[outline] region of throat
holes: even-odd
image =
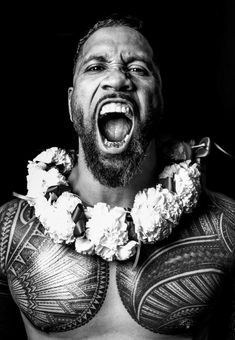
[[[86,206],[93,206],[99,202],[106,203],[112,207],[116,206],[130,208],[132,207],[134,202],[134,198],[136,194],[136,190],[135,190],[130,186],[113,188],[107,187],[101,184],[96,180],[93,177],[89,172],[87,177],[84,172],[81,177],[77,178],[77,180],[70,178],[70,183],[72,187],[72,191],[80,197],[83,202]]]

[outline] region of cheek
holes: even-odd
[[[73,92],[76,103],[82,104],[86,102],[88,100],[90,91],[90,87],[85,83],[81,77],[80,77],[76,79],[74,88],[74,92]]]
[[[155,110],[158,108],[160,103],[159,102],[159,96],[157,95],[157,91],[152,97],[152,108]]]
[[[92,112],[94,104],[94,98],[96,91],[95,84],[91,84],[91,83],[86,81],[86,82],[80,79],[79,83],[80,84],[76,86],[74,92],[74,96],[76,105],[82,109],[84,113],[89,115]]]
[[[82,103],[86,102],[85,101],[85,97],[86,98],[85,94],[81,87],[79,86],[80,87],[76,87],[73,94],[73,100],[76,107],[80,107]]]
[[[154,109],[158,109],[157,108],[159,104],[159,88],[154,80],[153,83],[152,83],[150,88],[149,89],[149,96],[152,108]]]
[[[141,107],[144,112],[148,112],[149,110],[153,110],[157,109],[159,102],[157,88],[151,88],[149,87],[141,91],[140,103]]]

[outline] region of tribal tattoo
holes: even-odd
[[[20,309],[35,327],[43,331],[49,332],[67,331],[82,326],[92,319],[101,307],[105,297],[109,279],[109,269],[107,263],[101,260],[97,257],[80,255],[68,246],[54,243],[49,237],[44,235],[43,228],[36,218],[30,222],[30,209],[26,202],[13,201],[8,207],[8,211],[3,218],[1,257],[2,268],[7,274],[9,285],[13,298]]]
[[[141,325],[155,332],[169,334],[195,332],[205,324],[210,324],[223,298],[227,298],[227,306],[224,300],[225,309],[221,311],[220,319],[227,311],[227,307],[231,306],[232,296],[232,274],[231,270],[234,260],[232,252],[235,248],[234,202],[220,200],[220,204],[225,204],[223,212],[214,205],[209,206],[204,201],[194,214],[184,218],[180,228],[167,240],[158,245],[144,245],[141,250],[141,254],[138,265],[134,271],[130,260],[126,265],[118,264],[117,284],[122,301],[131,316]],[[226,288],[228,294],[226,297],[222,289]],[[234,315],[231,322],[234,323]]]
[[[186,216],[182,219],[181,224],[168,239],[155,244],[142,246],[138,263],[134,270],[132,267],[134,259],[117,263],[117,284],[121,300],[129,313],[140,325],[154,332],[169,334],[182,333],[195,333],[200,326],[210,324],[223,296],[222,291],[229,280],[229,287],[233,285],[229,279],[234,261],[233,253],[235,248],[234,203],[222,197],[215,196],[213,199],[203,198],[194,213]],[[1,226],[0,261],[2,273],[7,277],[13,299],[20,309],[35,327],[46,332],[54,332],[67,331],[80,327],[93,318],[100,309],[105,298],[109,280],[109,265],[100,258],[95,256],[84,256],[79,254],[69,245],[55,244],[48,236],[44,235],[44,229],[36,218],[32,219],[32,210],[27,203],[19,200],[14,200],[5,207],[1,216]],[[228,299],[232,307],[232,299],[230,294]],[[230,324],[234,323],[234,316]]]

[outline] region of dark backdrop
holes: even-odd
[[[103,15],[116,11],[136,15],[146,20],[149,31],[159,50],[158,57],[163,80],[163,90],[165,102],[165,111],[168,116],[171,128],[180,135],[185,136],[195,135],[202,136],[209,136],[230,153],[235,154],[233,116],[235,112],[235,45],[234,30],[235,20],[234,1],[156,1],[152,4],[126,2],[113,5],[102,3],[95,6],[91,3],[85,4],[81,8],[74,2],[57,3],[49,7],[35,4],[31,7],[10,5],[2,11],[3,24],[1,29],[2,51],[2,84],[3,88],[1,122],[1,191],[0,204],[12,198],[12,191],[26,193],[25,181],[27,160],[33,158],[39,150],[53,146],[76,147],[76,139],[69,119],[67,107],[67,89],[72,83],[72,72],[73,58],[76,46],[76,37]],[[234,197],[234,161],[214,148],[208,159],[208,187]]]

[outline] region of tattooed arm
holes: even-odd
[[[215,340],[219,339],[230,340],[235,340],[235,201],[221,194],[212,194],[212,200],[215,205],[222,211],[223,217],[223,222],[220,227],[221,236],[225,241],[227,247],[231,252],[232,255],[231,258],[230,270],[228,272],[228,277],[222,292],[217,309],[216,316],[213,322],[212,329],[210,335],[209,340]]]
[[[28,339],[27,338],[24,327],[19,310],[18,309],[11,296],[7,283],[6,279],[0,276],[0,338],[5,340],[9,340],[17,338],[24,340]]]
[[[24,327],[19,310],[12,298],[5,273],[5,256],[8,246],[8,242],[10,233],[11,225],[11,211],[9,211],[9,205],[5,204],[4,206],[0,208],[0,339],[9,340],[17,338],[22,339],[27,339],[26,333]]]
[[[228,340],[234,340],[235,338],[235,259],[234,257],[234,262],[232,274],[233,275],[232,280],[233,278],[233,292],[232,307],[231,318],[229,326],[229,336]],[[235,256],[235,253],[234,254]]]

